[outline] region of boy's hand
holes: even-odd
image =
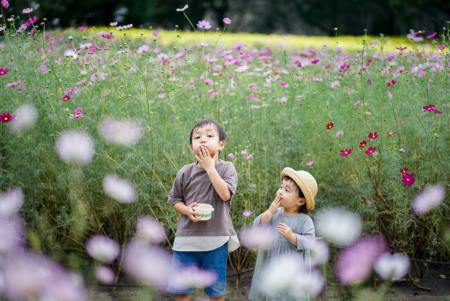
[[[278,207],[279,208],[281,201],[281,199],[277,194],[274,200],[271,204],[268,210],[269,210],[269,212],[273,215],[275,215],[277,211]]]
[[[195,156],[197,160],[200,167],[207,171],[215,167],[215,158],[212,157],[209,152],[206,146],[201,146],[198,154],[195,154]]]
[[[187,207],[187,211],[185,215],[194,223],[199,221],[201,220],[197,217],[197,213],[194,208],[199,205],[195,202],[192,203],[186,206]]]
[[[277,231],[284,237],[288,240],[292,242],[293,239],[295,239],[295,236],[292,230],[289,226],[284,223],[279,223],[277,226]]]

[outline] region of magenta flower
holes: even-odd
[[[377,132],[371,132],[368,134],[368,138],[371,139],[377,139],[378,137],[378,136]]]
[[[248,210],[244,210],[243,215],[243,216],[247,218],[251,216],[253,213],[252,211]]]
[[[83,26],[79,26],[78,29],[78,30],[83,31],[84,31],[88,29],[88,26],[82,25]]]
[[[281,87],[288,87],[288,83],[284,81],[280,81],[279,83]]]
[[[413,185],[415,181],[415,179],[413,175],[407,172],[406,172],[402,175],[402,179],[401,180],[404,186],[408,186],[408,187]]]
[[[340,282],[345,285],[359,283],[365,280],[369,276],[376,261],[388,249],[385,240],[379,236],[366,236],[357,240],[356,242],[342,250],[338,256],[335,268],[335,272]]]
[[[350,148],[348,149],[344,149],[340,150],[340,155],[344,157],[345,157],[349,156],[352,152],[352,149]]]
[[[14,116],[8,112],[4,112],[0,114],[0,119],[2,123],[7,123],[11,122],[14,118]]]
[[[208,21],[202,20],[197,23],[197,27],[200,29],[206,30],[211,29],[212,26],[211,25]]]
[[[8,0],[1,0],[1,6],[6,9],[8,9],[10,5],[9,4]]]
[[[437,32],[434,32],[426,36],[427,39],[432,39],[436,37],[437,36]]]
[[[8,68],[4,67],[0,67],[0,76],[2,76],[8,74],[10,70]]]
[[[365,152],[366,155],[369,156],[376,152],[376,148],[372,146],[370,146],[370,148],[369,146]]]
[[[230,25],[232,22],[232,20],[230,18],[226,17],[223,19],[223,23],[226,25]]]
[[[446,48],[445,44],[439,44],[437,47],[438,49],[442,51],[443,50]]]
[[[316,65],[314,64],[319,64],[320,63],[320,59],[319,58],[315,58],[311,60],[310,63]]]
[[[341,72],[345,72],[349,70],[350,66],[349,64],[343,63],[345,64],[341,64],[339,67],[339,71]]]
[[[84,113],[82,108],[78,108],[74,109],[74,110],[72,114],[70,114],[69,118],[73,120],[76,119],[78,119],[84,117]]]
[[[425,112],[429,111],[433,112],[438,115],[444,114],[443,113],[443,112],[437,109],[434,104],[429,104],[427,105],[426,105],[422,107],[422,111]]]

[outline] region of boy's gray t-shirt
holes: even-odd
[[[220,199],[211,182],[205,170],[195,163],[191,163],[181,168],[176,177],[169,195],[167,203],[172,206],[179,202],[183,202],[187,205],[193,202],[211,204],[214,208],[213,218],[207,221],[203,221],[195,223],[190,221],[186,216],[182,215],[179,220],[177,226],[176,236],[232,236],[236,235],[232,222],[230,212],[231,200],[226,202]],[[233,197],[237,187],[237,173],[233,164],[227,161],[219,160],[215,164],[216,169],[220,176],[227,184]]]

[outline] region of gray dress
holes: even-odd
[[[288,225],[297,236],[297,246],[293,246],[289,241],[280,234],[278,235],[276,240],[270,250],[258,250],[256,262],[251,286],[248,299],[256,301],[278,301],[299,300],[289,296],[280,296],[268,297],[262,294],[258,287],[262,275],[262,271],[271,260],[278,257],[283,254],[292,253],[299,254],[303,259],[307,270],[304,272],[309,272],[311,268],[311,264],[310,251],[302,245],[302,237],[315,238],[315,229],[312,219],[307,215],[302,213],[294,215],[285,215],[283,212],[283,208],[279,208],[269,223],[272,227],[276,228],[277,224],[284,223]],[[260,224],[261,215],[260,215],[255,219],[254,224]]]

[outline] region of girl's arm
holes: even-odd
[[[301,250],[308,249],[304,246],[303,241],[305,239],[315,239],[315,230],[314,225],[311,218],[308,216],[303,225],[300,233],[293,232],[291,228],[287,225],[283,223],[278,224],[277,227],[278,232],[286,238],[292,245],[296,247],[297,250]]]

